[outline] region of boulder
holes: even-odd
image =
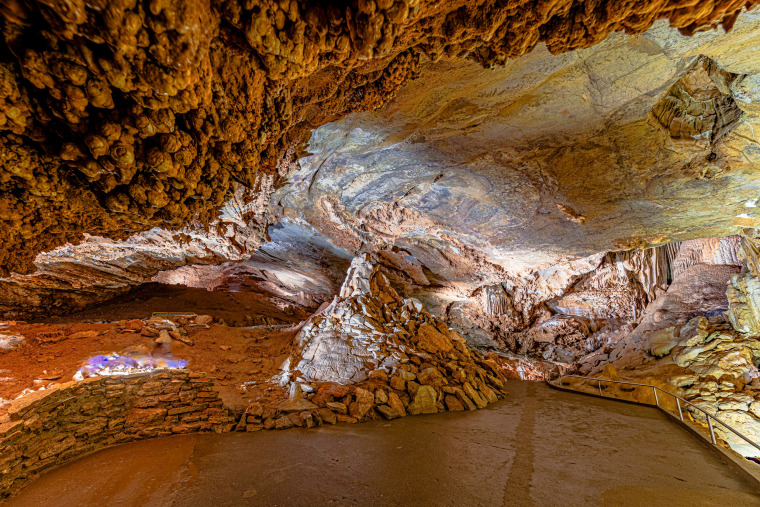
[[[427,323],[420,326],[417,333],[417,346],[429,353],[434,354],[441,352],[449,352],[453,347],[452,342],[435,327]]]
[[[351,423],[352,424],[358,422],[358,420],[354,417],[347,415],[340,414],[336,414],[336,417],[339,422]]]
[[[388,404],[398,415],[402,417],[406,415],[406,409],[403,402],[396,393],[390,392],[388,395]]]
[[[437,395],[435,390],[430,386],[424,385],[419,387],[408,408],[408,413],[412,415],[423,414],[431,414],[438,413],[437,400]]]
[[[413,397],[416,396],[417,393],[420,386],[421,385],[416,382],[412,381],[408,381],[410,382],[407,382],[407,390],[409,394]]]
[[[317,426],[317,420],[313,416],[311,412],[305,411],[299,414],[300,419],[301,423],[300,426],[307,428],[312,428]]]
[[[468,398],[474,402],[478,408],[486,408],[487,404],[486,400],[475,390],[469,382],[465,382],[463,385],[463,389]]]
[[[317,411],[317,413],[324,423],[328,424],[333,425],[337,423],[337,418],[334,412],[327,408],[322,408]]]
[[[394,409],[387,405],[378,405],[376,408],[377,410],[385,419],[390,420],[401,417]]]
[[[327,394],[337,398],[342,398],[348,394],[348,386],[342,385],[334,384],[328,387],[326,392]]]
[[[433,367],[429,367],[419,372],[417,376],[419,383],[423,385],[428,385],[432,386],[437,389],[439,389],[444,385],[448,384],[448,382],[444,376],[437,368]]]
[[[275,420],[274,428],[279,430],[282,429],[287,429],[291,428],[295,426],[295,424],[291,418],[286,415],[283,415]]]
[[[194,320],[194,324],[198,326],[206,326],[210,325],[213,321],[213,317],[209,315],[198,315]]]
[[[309,411],[319,409],[316,405],[310,401],[302,398],[297,398],[295,399],[282,401],[277,405],[277,409],[281,412],[296,412]]]
[[[126,323],[125,328],[132,331],[141,332],[145,325],[143,321],[139,319],[133,319],[131,320],[130,320]]]
[[[156,329],[150,326],[146,326],[141,330],[141,335],[147,337],[155,337],[159,336],[159,331]]]
[[[356,399],[354,402],[349,405],[349,414],[357,420],[363,418],[374,405],[374,395],[370,392],[361,388],[357,388],[355,393]]]
[[[261,418],[263,414],[264,410],[263,406],[259,403],[254,402],[250,404],[247,408],[246,413],[249,415],[253,415],[254,417]]]
[[[344,415],[348,413],[348,407],[344,403],[338,402],[327,402],[326,405],[327,408],[336,413]]]
[[[481,394],[485,399],[488,403],[494,403],[498,401],[498,397],[494,391],[490,388],[484,384],[479,385],[479,390]]]
[[[454,395],[448,394],[450,395],[446,395],[444,399],[446,407],[450,411],[461,411],[465,410],[463,405],[458,398]]]
[[[401,391],[405,391],[406,389],[406,382],[400,375],[396,375],[391,378],[390,382],[390,386],[394,389]]]

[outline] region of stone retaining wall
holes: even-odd
[[[0,424],[0,498],[8,496],[12,490],[41,471],[102,447],[138,439],[209,430],[220,432],[231,431],[236,421],[223,405],[214,389],[214,380],[204,374],[181,370],[165,370],[157,373],[145,373],[125,376],[95,377],[79,382],[59,383],[49,390],[35,392],[13,401],[10,407],[4,423]]]

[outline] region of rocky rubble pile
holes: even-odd
[[[392,419],[409,415],[478,409],[504,396],[506,379],[501,366],[494,358],[486,358],[466,345],[464,338],[424,310],[418,300],[401,298],[390,286],[385,276],[364,255],[354,259],[340,294],[332,303],[306,323],[296,338],[301,348],[301,359],[293,369],[286,365],[279,380],[291,384],[291,398],[275,406],[250,405],[238,426],[239,430],[282,429],[295,426],[310,427],[323,423],[354,422],[379,418]]]
[[[192,339],[188,335],[188,329],[191,327],[209,327],[213,321],[213,317],[206,315],[196,315],[192,314],[178,315],[169,315],[164,316],[155,316],[146,320],[134,319],[126,322],[124,328],[128,331],[139,332],[142,336],[151,337],[156,337],[157,343],[170,343],[166,340],[176,340],[189,345],[193,345]]]

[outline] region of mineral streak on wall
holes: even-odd
[[[743,8],[753,6],[757,0],[675,1],[659,0],[652,2],[502,1],[362,0],[348,2],[200,0],[27,1],[7,0],[0,7],[0,214],[0,275],[30,272],[35,254],[63,244],[81,242],[83,232],[119,239],[153,227],[180,228],[196,216],[208,223],[238,185],[258,190],[258,173],[281,174],[295,161],[297,148],[311,128],[353,112],[376,109],[391,99],[403,83],[415,76],[423,59],[469,58],[489,67],[525,53],[542,41],[554,53],[591,46],[617,30],[640,34],[661,17],[686,34],[719,25],[729,30]]]

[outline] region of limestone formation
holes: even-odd
[[[508,395],[507,378],[542,380],[548,371],[578,372],[612,379],[636,379],[671,390],[760,441],[760,243],[758,239],[760,92],[760,15],[755,0],[556,1],[434,0],[266,1],[9,1],[0,7],[0,317],[35,321],[0,322],[0,372],[13,386],[0,385],[0,497],[31,474],[106,444],[153,436],[211,430],[257,432],[482,409]],[[130,292],[148,282],[174,284],[179,294],[198,293],[208,306],[173,315]],[[247,294],[253,303],[232,320],[219,314],[237,295]],[[748,457],[755,453],[718,427],[718,437]],[[686,407],[687,418],[704,424],[702,412]],[[119,322],[60,323],[67,319],[115,320]],[[651,389],[631,395],[647,402]],[[614,384],[607,392],[629,392]]]
[[[12,1],[2,5],[3,58],[0,62],[0,140],[3,146],[0,217],[5,222],[0,270],[29,272],[35,254],[69,242],[78,243],[83,232],[118,239],[155,227],[179,228],[195,218],[210,219],[238,184],[256,189],[259,174],[274,174],[293,161],[294,149],[308,129],[351,112],[376,109],[394,96],[401,85],[418,73],[422,59],[467,58],[488,67],[525,54],[542,41],[553,54],[597,44],[614,31],[641,33],[662,17],[686,35],[708,27],[732,28],[744,6],[754,6],[754,0],[720,0],[705,8],[684,0],[661,0],[646,4],[618,2],[612,5],[576,2],[501,4],[492,0],[438,3],[429,1],[351,1],[343,10],[327,2],[174,1],[169,3],[116,1],[103,4]]]
[[[365,256],[354,258],[338,297],[306,322],[295,338],[300,350],[297,357],[286,360],[275,380],[291,386],[291,398],[274,407],[266,414],[254,417],[248,415],[249,421],[268,429],[283,429],[294,426],[309,427],[308,418],[293,419],[293,412],[309,413],[316,423],[354,422],[380,417],[390,420],[407,415],[431,414],[443,411],[482,408],[504,396],[505,378],[500,362],[468,347],[458,333],[425,311],[419,301],[401,298],[389,284],[382,271]],[[446,400],[446,396],[454,396],[458,401]],[[254,408],[249,407],[246,413],[251,414]]]
[[[675,275],[667,290],[647,306],[636,328],[617,342],[616,347],[587,355],[580,360],[581,370],[609,378],[612,370],[622,379],[653,384],[679,395],[724,421],[756,442],[760,437],[760,419],[752,408],[758,394],[760,352],[750,300],[755,295],[752,285],[742,285],[742,280],[753,280],[751,268],[754,239],[741,237],[686,242],[680,245],[675,256],[669,264],[669,272]],[[715,430],[718,437],[744,456],[758,457],[758,451],[716,423]],[[685,405],[684,410],[693,420],[705,425],[707,421],[701,412]],[[621,392],[617,394],[622,397],[635,396],[640,401],[650,402],[651,393]],[[675,405],[665,400],[670,409],[676,411]]]
[[[261,203],[255,200],[248,204],[243,203],[243,193],[239,193],[222,208],[223,216],[211,223],[209,230],[196,223],[175,232],[157,228],[132,236],[126,240],[112,240],[87,234],[77,246],[69,244],[38,255],[35,259],[36,273],[29,275],[14,274],[0,280],[0,313],[7,318],[34,317],[71,312],[99,302],[105,301],[153,279],[158,273],[188,265],[215,265],[226,262],[247,260],[264,241],[265,225],[257,221],[255,209],[261,209]]]

